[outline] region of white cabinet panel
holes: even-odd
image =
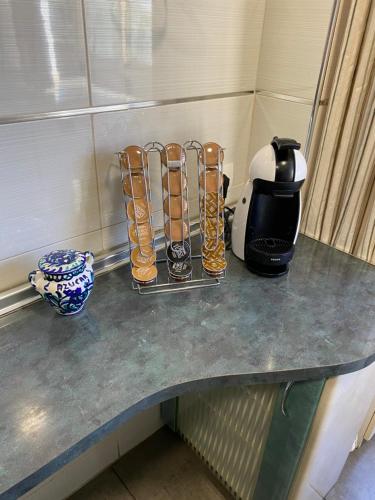
[[[204,2],[197,0],[141,0],[137,1],[117,0],[85,0],[85,10],[93,101],[95,105],[118,103],[126,101],[138,101],[206,95],[254,89],[264,10],[264,0],[209,0]]]
[[[257,88],[284,94],[313,99],[318,78],[333,2],[333,0],[267,0],[257,79]]]
[[[100,228],[100,220],[96,176],[93,158],[93,149],[90,117],[85,116],[74,118],[14,124],[0,127],[0,182],[2,194],[0,198],[0,260],[14,256],[64,240],[95,231]]]
[[[88,106],[88,91],[81,3],[77,0],[0,0],[0,115],[8,115],[57,110]]]
[[[255,97],[255,103],[250,144],[250,154],[251,158],[263,146],[270,143],[274,136],[283,137],[290,137],[302,143],[301,149],[302,153],[305,144],[312,106],[259,95]]]
[[[118,245],[122,243],[118,235],[121,228],[108,228],[126,220],[123,202],[119,168],[114,153],[131,144],[143,145],[150,140],[156,140],[164,144],[171,142],[182,143],[192,137],[204,143],[210,140],[220,143],[225,149],[225,162],[233,163],[234,177],[232,181],[233,187],[240,184],[245,180],[248,167],[248,146],[252,113],[253,95],[249,96],[219,99],[120,112],[104,113],[94,117],[95,145],[102,213],[102,225],[105,229],[106,247],[111,241]],[[160,190],[160,168],[156,157],[150,164],[152,193],[153,193],[153,208],[155,212],[161,211]],[[188,171],[190,200],[197,197],[197,178],[192,157],[189,152]],[[127,229],[122,224],[122,230]]]

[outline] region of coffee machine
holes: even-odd
[[[301,201],[300,190],[306,177],[306,160],[299,150],[301,145],[293,139],[274,137],[271,143],[258,151],[251,162],[249,170],[249,177],[235,210],[232,227],[232,249],[234,254],[246,263],[249,270],[262,276],[272,277],[284,275],[288,272],[298,234],[301,212]]]

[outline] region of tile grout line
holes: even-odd
[[[117,472],[113,466],[112,464],[111,469],[114,473],[118,479],[121,483],[132,498],[132,499],[136,500],[136,498],[130,490],[123,479],[122,478]]]

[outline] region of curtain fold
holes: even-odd
[[[375,264],[375,63],[375,3],[371,0],[342,0],[340,5],[322,93],[322,99],[313,133],[308,169],[308,177],[303,192],[304,209],[301,224],[301,231],[305,234]]]

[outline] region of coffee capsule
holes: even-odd
[[[143,148],[133,145],[127,147],[122,151],[120,153],[120,158],[123,165],[125,169],[129,169],[133,171],[137,170],[141,170],[148,167],[148,162],[147,155]]]
[[[163,188],[167,191],[173,196],[177,196],[182,194],[186,187],[186,177],[184,173],[180,170],[169,170],[163,175],[162,182]]]
[[[200,183],[200,187],[207,193],[219,193],[223,183],[223,174],[220,173],[219,170],[208,170],[201,173],[199,181]]]
[[[177,220],[171,219],[165,223],[165,233],[168,238],[172,241],[180,241],[186,239],[188,236],[188,227],[186,223],[181,220]]]
[[[209,260],[207,259],[203,259],[203,267],[204,269],[208,274],[215,275],[221,274],[226,268],[227,266],[226,260],[223,258],[218,258],[216,259]]]
[[[200,151],[199,156],[201,163],[205,163],[207,167],[217,167],[219,163],[219,151],[220,153],[220,161],[222,164],[224,157],[224,152],[218,144],[213,142],[209,142],[203,145],[203,151]]]
[[[133,265],[137,267],[147,267],[152,266],[155,262],[156,258],[156,254],[152,247],[150,245],[149,248],[147,252],[152,252],[147,255],[144,252],[143,254],[140,247],[138,247],[134,248],[131,253],[131,260]],[[144,250],[147,247],[143,247]]]
[[[127,212],[128,218],[133,221],[137,220],[138,223],[144,223],[149,221],[150,212],[149,208],[149,204],[146,198],[136,198],[138,199],[131,200],[128,204],[127,208]]]
[[[149,184],[148,180],[141,174],[132,174],[125,177],[123,188],[125,193],[132,198],[146,198],[146,191],[148,190]]]
[[[157,269],[155,265],[152,265],[148,267],[132,267],[132,274],[135,281],[141,284],[146,284],[151,282],[154,281],[157,276]]]
[[[182,146],[176,143],[167,144],[161,154],[161,160],[163,164],[169,168],[180,168],[186,160],[186,156],[185,151]]]
[[[129,229],[129,235],[130,239],[133,243],[138,244],[142,247],[146,246],[150,244],[153,238],[153,231],[148,223],[142,224],[138,224],[133,223]]]
[[[167,256],[170,261],[175,262],[182,262],[186,260],[190,257],[190,246],[187,240],[183,241],[174,241],[168,246],[167,251]]]
[[[165,198],[163,205],[164,211],[167,215],[173,219],[182,219],[187,210],[188,205],[186,199],[181,196],[171,196]]]
[[[224,199],[219,193],[211,192],[206,194],[206,196],[201,199],[201,208],[202,212],[207,214],[208,217],[215,217],[219,211],[220,215],[224,208]]]
[[[206,239],[214,239],[218,237],[223,234],[224,228],[224,222],[222,217],[218,217],[218,219],[215,217],[207,217],[202,219],[201,224],[201,231],[205,236]]]
[[[178,262],[174,262],[168,261],[168,269],[170,276],[176,280],[181,281],[188,279],[189,279],[192,273],[192,267],[189,261]]]

